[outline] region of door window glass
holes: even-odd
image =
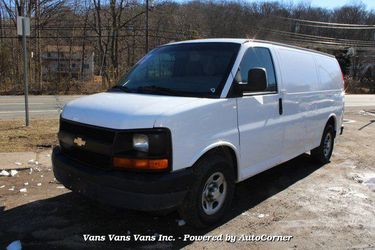
[[[252,47],[247,50],[243,58],[236,76],[236,80],[239,82],[247,82],[248,78],[248,72],[250,69],[259,67],[265,69],[267,75],[268,87],[265,91],[277,91],[276,75],[275,74],[273,62],[269,49],[265,48],[256,47]]]

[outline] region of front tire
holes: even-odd
[[[331,124],[327,124],[324,130],[321,140],[320,146],[312,150],[311,151],[311,157],[318,162],[322,164],[325,164],[329,162],[333,151],[334,145],[334,139],[335,135],[333,126]]]
[[[198,161],[193,168],[194,168],[194,180],[190,190],[179,210],[180,215],[189,224],[195,227],[200,228],[207,227],[220,221],[223,217],[230,207],[235,187],[235,177],[232,163],[224,157],[220,155],[211,155],[213,156],[206,157]]]

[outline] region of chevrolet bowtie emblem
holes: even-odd
[[[75,138],[73,142],[78,146],[80,147],[85,145],[86,143],[86,141],[79,137],[78,137],[76,138]]]

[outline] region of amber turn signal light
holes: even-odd
[[[113,166],[117,168],[131,169],[148,170],[164,170],[168,168],[168,159],[137,159],[118,157],[114,157],[113,160]]]

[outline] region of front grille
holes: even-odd
[[[89,138],[108,143],[113,143],[114,137],[115,137],[115,133],[114,131],[110,129],[97,127],[89,125],[69,121],[62,119],[60,121],[60,131],[68,132],[74,134],[88,137]]]
[[[102,168],[109,168],[112,164],[112,148],[116,132],[110,129],[93,126],[61,119],[60,124],[59,140],[60,142],[61,152],[70,159],[75,160],[87,165]],[[87,145],[78,146],[74,143],[74,139],[79,137],[85,141]]]

